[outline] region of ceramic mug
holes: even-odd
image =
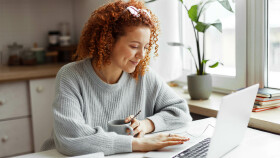
[[[131,134],[129,135],[133,135],[133,128],[129,125],[132,123],[128,122],[130,123],[125,123],[125,121],[123,120],[111,120],[113,121],[109,121],[108,124],[108,131],[111,132],[115,132],[119,134],[126,135]],[[126,129],[128,129],[131,131],[128,133],[126,133]]]

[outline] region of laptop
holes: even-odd
[[[219,111],[217,117],[215,129],[212,138],[208,137],[202,136],[189,145],[187,141],[186,143],[185,141],[186,147],[182,149],[177,145],[175,146],[165,147],[169,149],[167,150],[164,148],[158,151],[152,151],[145,154],[144,157],[161,157],[184,158],[192,157],[207,158],[215,158],[222,157],[240,144],[245,134],[248,124],[254,103],[257,93],[260,84],[257,84],[241,90],[223,97],[221,103]]]

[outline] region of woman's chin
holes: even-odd
[[[128,73],[133,73],[134,72],[136,67],[132,68],[131,68],[124,70],[124,71]]]

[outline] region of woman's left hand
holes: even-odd
[[[147,121],[151,121],[149,120],[141,120],[141,121],[134,118],[135,119],[131,119],[135,116],[133,115],[130,116],[126,118],[125,117],[125,122],[127,123],[131,121],[131,125],[130,126],[134,129],[133,132],[134,137],[135,137],[139,138],[144,136],[147,133],[149,133],[148,129],[149,125],[148,126]],[[126,132],[129,133],[130,131],[128,128]]]

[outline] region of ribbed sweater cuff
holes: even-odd
[[[117,135],[114,140],[114,153],[121,153],[128,152],[132,152],[132,141],[133,137],[131,136]]]
[[[152,121],[153,121],[155,127],[154,132],[157,132],[166,130],[166,126],[165,122],[162,117],[163,116],[158,115],[154,115],[150,117],[146,117],[149,119]]]

